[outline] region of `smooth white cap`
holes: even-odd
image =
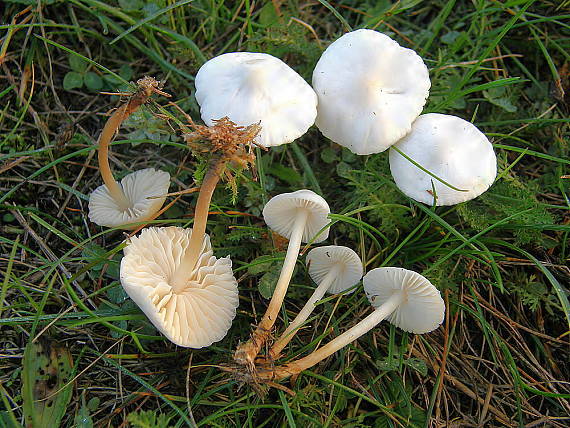
[[[121,180],[120,185],[126,198],[130,201],[131,205],[128,209],[121,209],[104,184],[98,187],[89,196],[89,219],[100,226],[113,227],[119,227],[127,225],[126,229],[133,229],[138,225],[128,226],[133,223],[140,222],[150,219],[163,206],[170,183],[170,177],[169,173],[152,168],[148,168],[128,174]],[[148,197],[159,197],[152,199]]]
[[[277,195],[268,201],[263,210],[263,216],[266,223],[270,228],[279,234],[289,239],[291,235],[297,214],[302,210],[306,210],[308,214],[302,237],[302,242],[310,242],[320,230],[330,222],[327,217],[330,212],[329,204],[322,197],[310,190],[304,189],[290,193],[285,193]],[[328,238],[329,230],[327,227],[313,242],[316,243],[322,242]]]
[[[439,291],[424,277],[416,272],[402,268],[392,267],[375,268],[364,276],[363,283],[365,292],[370,302],[374,307],[378,307],[388,300],[394,293],[404,291],[405,295],[404,301],[387,318],[389,322],[405,331],[420,334],[426,333],[434,330],[443,322],[445,311],[445,305]]]
[[[343,292],[358,283],[362,277],[363,273],[363,265],[358,255],[352,249],[342,246],[324,246],[315,248],[308,252],[306,260],[307,261],[309,274],[315,283],[320,284],[326,275],[335,267],[338,269],[337,275],[329,287],[327,292],[331,294],[335,294]],[[352,289],[349,294],[356,290]]]
[[[417,201],[432,205],[434,200],[432,188],[432,180],[437,195],[436,206],[451,205],[470,200],[480,195],[492,185],[497,173],[497,161],[493,148],[486,136],[471,123],[455,116],[432,113],[420,116],[414,123],[411,132],[394,146],[434,175],[464,192],[452,189],[426,173],[410,162],[392,148],[389,154],[391,172],[397,186],[404,194]]]
[[[184,290],[175,293],[170,281],[188,246],[192,230],[178,227],[151,228],[143,229],[140,235],[132,238],[124,250],[124,256],[121,262],[120,277],[122,285],[126,292],[147,316],[154,326],[170,340],[181,347],[202,348],[220,340],[225,337],[235,317],[238,304],[238,293],[237,282],[233,275],[230,258],[217,258],[213,256],[209,237],[206,233],[200,256]]]
[[[382,152],[409,132],[412,123],[421,112],[429,93],[430,83],[428,70],[422,59],[413,50],[402,47],[388,36],[373,30],[363,29],[345,34],[334,42],[325,50],[314,69],[312,83],[318,97],[318,111],[316,125],[326,137],[360,155]]]
[[[198,71],[195,81],[196,90],[195,97],[201,108],[201,117],[208,126],[213,126],[213,120],[227,117],[238,125],[247,126],[261,122],[261,130],[255,140],[259,144],[266,147],[290,143],[304,134],[315,121],[316,113],[317,97],[310,85],[298,74],[282,61],[268,54],[244,52],[222,54],[206,62]]]

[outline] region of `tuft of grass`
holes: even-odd
[[[567,426],[570,413],[568,267],[570,227],[568,177],[570,160],[570,34],[568,2],[523,0],[345,1],[226,2],[219,0],[7,1],[0,13],[0,349],[0,426],[24,425],[25,399],[21,393],[24,350],[41,340],[57,341],[68,350],[74,362],[73,393],[60,426],[170,426],[309,427]],[[239,175],[237,199],[221,185],[214,195],[209,231],[218,256],[231,254],[240,289],[240,307],[232,329],[223,341],[201,351],[177,348],[160,336],[122,290],[117,273],[125,236],[118,230],[100,229],[87,220],[87,196],[100,183],[95,156],[96,138],[109,112],[121,99],[97,91],[129,91],[129,80],[148,74],[165,81],[165,89],[194,120],[200,118],[193,87],[194,74],[207,59],[225,52],[247,50],[268,52],[286,61],[307,80],[325,46],[349,29],[373,28],[420,52],[430,70],[432,88],[426,111],[453,114],[474,122],[491,138],[498,155],[499,177],[493,187],[478,199],[455,207],[429,207],[407,199],[392,182],[385,153],[360,158],[326,140],[315,128],[293,144],[258,154],[258,180],[247,174]],[[287,385],[296,395],[273,389],[263,398],[215,368],[229,361],[237,342],[246,340],[267,303],[258,286],[271,287],[269,274],[279,264],[282,248],[268,231],[260,215],[264,203],[274,194],[304,187],[322,194],[332,206],[330,241],[356,249],[368,270],[380,266],[403,266],[424,273],[442,292],[448,309],[444,326],[427,336],[413,336],[384,324]],[[165,122],[154,119],[157,111],[176,120],[174,109],[156,103],[128,122],[113,145],[112,167],[118,175],[144,167],[161,167],[173,176],[172,192],[191,187],[202,166]],[[286,359],[303,355],[353,325],[370,311],[360,287],[353,295],[328,297],[287,348]],[[301,258],[281,316],[281,330],[303,305],[313,288]],[[189,226],[196,195],[182,196],[155,224]]]

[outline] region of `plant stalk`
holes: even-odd
[[[283,302],[286,292],[292,276],[301,245],[302,237],[308,215],[308,211],[304,210],[299,210],[296,217],[283,266],[275,289],[268,307],[261,321],[253,333],[251,339],[238,347],[234,354],[234,360],[238,363],[244,365],[253,366],[255,358],[258,354],[261,348],[269,336]]]
[[[338,274],[340,270],[340,265],[335,265],[325,276],[320,283],[302,309],[288,327],[270,349],[269,354],[270,361],[276,359],[285,346],[291,341],[301,326],[308,318],[313,311],[317,302],[323,297]]]

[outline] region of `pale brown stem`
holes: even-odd
[[[225,166],[226,162],[225,158],[220,158],[213,163],[208,170],[203,180],[195,209],[194,220],[191,237],[188,247],[185,252],[183,259],[170,281],[171,286],[176,290],[183,290],[189,278],[200,255],[202,247],[207,223],[209,208],[212,196]]]
[[[99,170],[104,183],[110,194],[122,211],[130,208],[131,204],[124,194],[122,188],[115,180],[111,171],[108,158],[109,145],[121,124],[124,119],[125,112],[129,104],[125,104],[117,109],[107,121],[103,129],[99,138],[98,156]]]
[[[120,209],[125,210],[131,207],[131,203],[126,197],[120,185],[115,181],[110,168],[108,157],[109,146],[121,124],[125,120],[142,105],[149,99],[153,92],[168,96],[169,95],[155,89],[144,88],[132,96],[128,102],[117,109],[108,119],[103,129],[99,138],[98,159],[100,173],[106,187]]]

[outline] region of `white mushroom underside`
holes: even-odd
[[[442,180],[465,192],[458,191],[437,180],[411,163],[392,148],[389,154],[391,172],[398,188],[408,196],[417,201],[432,205],[434,201],[432,183],[437,195],[436,206],[451,205],[470,200],[478,196],[488,189],[494,181],[497,172],[496,157],[492,146],[487,137],[472,124],[456,116],[431,113],[420,116],[414,123],[411,132],[394,146]]]
[[[391,323],[405,331],[420,334],[432,331],[440,325],[443,321],[445,310],[445,305],[439,291],[424,277],[416,272],[402,268],[391,267],[373,269],[363,279],[364,290],[371,304],[375,307],[379,307],[397,292],[404,292],[404,300],[394,312],[386,318]]]
[[[130,207],[122,209],[113,198],[104,184],[96,188],[89,197],[89,219],[100,226],[113,227],[118,227],[133,223],[144,221],[152,217],[163,206],[170,183],[170,175],[166,172],[149,168],[128,174],[121,180],[120,185],[126,197],[131,203]],[[157,196],[159,198],[149,199]]]
[[[329,46],[325,51],[318,62],[313,73],[313,86],[318,97],[318,111],[316,125],[324,135],[333,141],[348,148],[354,153],[362,155],[382,152],[409,132],[413,121],[420,114],[429,94],[430,83],[428,70],[422,59],[412,50],[404,48],[386,35],[372,30],[362,29],[344,35]]]
[[[313,249],[308,253],[306,261],[309,267],[309,274],[316,284],[320,284],[330,271],[335,267],[339,270],[327,291],[331,294],[341,293],[358,283],[362,277],[363,272],[363,268],[361,260],[355,252],[347,247],[333,246],[324,246]],[[354,288],[347,293],[355,292]]]
[[[309,211],[302,237],[302,242],[308,242],[315,237],[314,243],[318,243],[327,239],[329,232],[328,228],[323,231],[319,236],[315,238],[320,229],[327,225],[329,221],[327,217],[330,212],[328,204],[321,196],[307,189],[303,189],[290,193],[285,193],[277,195],[270,200],[265,206],[263,210],[263,216],[265,221],[270,228],[279,234],[289,239],[295,222],[297,213],[301,210]]]
[[[261,123],[261,131],[256,138],[256,142],[266,147],[290,143],[305,133],[315,121],[316,113],[317,97],[310,85],[292,69],[279,59],[267,54],[244,52],[235,52],[221,55],[210,60],[201,67],[196,76],[196,99],[201,109],[201,117],[210,127],[215,119],[219,119],[226,116],[238,125],[247,126],[256,123]]]
[[[206,234],[201,254],[184,290],[176,292],[169,282],[182,259],[189,242],[191,230],[178,227],[166,227],[164,228],[147,228],[137,237],[133,237],[124,251],[125,255],[121,262],[121,282],[126,292],[139,306],[159,331],[177,345],[194,348],[203,348],[222,339],[227,333],[235,316],[238,303],[238,295],[237,282],[233,275],[230,258],[214,258],[209,238]]]

